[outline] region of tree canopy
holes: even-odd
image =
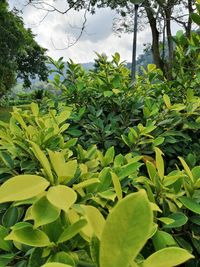
[[[59,5],[57,5],[57,1],[55,0],[53,4],[50,4],[49,1],[43,0],[42,1],[36,0],[29,0],[29,4],[36,8],[46,10],[47,12],[51,12],[55,11],[65,15],[69,10],[73,9],[77,10],[84,9],[86,14],[88,12],[95,13],[95,8],[107,7],[118,10],[121,15],[127,19],[127,17],[134,14],[134,5],[140,4],[142,18],[146,17],[151,29],[152,37],[152,46],[151,48],[153,56],[154,62],[158,68],[162,69],[169,79],[171,77],[171,73],[173,58],[173,46],[172,25],[172,21],[175,21],[185,30],[187,37],[190,37],[192,26],[191,14],[193,13],[195,0],[152,0],[154,1],[146,0],[75,0],[66,0],[67,8],[63,10],[59,9]],[[164,49],[165,42],[167,47],[167,59],[165,52],[164,54],[165,48]],[[130,24],[130,19],[128,22],[128,27]],[[161,43],[164,44],[162,49]],[[131,27],[131,31],[133,31],[133,27]],[[124,20],[122,25],[125,25]],[[125,26],[125,32],[127,29]],[[130,32],[130,26],[128,31]],[[123,27],[119,28],[123,29]]]
[[[0,95],[3,95],[5,91],[9,90],[15,83],[16,79],[19,78],[23,80],[25,86],[30,86],[31,82],[31,79],[34,79],[37,75],[42,81],[47,79],[48,70],[45,64],[47,57],[45,54],[46,50],[39,45],[37,43],[34,39],[34,36],[30,29],[26,29],[22,20],[17,13],[13,11],[9,11],[7,1],[4,0],[0,2],[0,66]]]

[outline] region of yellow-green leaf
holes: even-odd
[[[35,227],[37,227],[48,224],[54,221],[59,217],[60,213],[60,209],[57,208],[53,205],[47,200],[46,196],[43,196],[43,197],[33,204],[31,211],[32,218],[33,218],[35,223]]]
[[[41,266],[42,267],[73,267],[73,266],[66,264],[54,262],[50,263],[47,263]]]
[[[93,230],[93,232],[101,241],[101,237],[103,229],[105,224],[105,220],[103,216],[100,211],[96,208],[92,206],[86,205],[81,205],[81,209],[82,207],[85,213],[86,218],[89,224]],[[91,237],[92,239],[92,236]]]
[[[115,191],[117,195],[118,199],[118,200],[122,199],[123,195],[122,194],[122,190],[121,185],[119,179],[119,178],[115,173],[111,172],[111,175]]]
[[[133,262],[131,263],[131,267],[138,267],[137,263]]]
[[[129,195],[120,201],[118,203],[112,210],[108,216],[105,224],[101,239],[100,248],[100,267],[126,267],[130,266],[132,262],[138,254],[148,239],[151,233],[153,224],[153,215],[145,190],[140,191]],[[109,253],[110,250],[113,253]]]
[[[163,99],[165,103],[165,105],[166,105],[169,110],[171,106],[171,102],[169,96],[166,94],[163,95]]]
[[[164,163],[162,155],[163,155],[162,151],[160,149],[156,147],[155,149],[156,155],[156,165],[158,172],[160,178],[163,179],[164,175]]]
[[[143,267],[170,267],[177,266],[187,261],[192,258],[194,258],[195,257],[188,252],[188,251],[181,248],[175,247],[171,247],[169,248],[165,248],[158,251],[154,253],[143,262]]]
[[[59,237],[58,242],[58,243],[62,243],[70,239],[79,233],[84,226],[87,225],[87,220],[83,219],[80,220],[71,225],[66,228],[65,229],[61,234]]]
[[[15,112],[12,112],[12,116],[17,120],[22,127],[22,128],[26,129],[27,127],[27,126],[22,117],[17,111],[13,111]]]
[[[66,212],[68,212],[69,208],[76,202],[77,196],[76,192],[72,189],[69,187],[63,185],[60,185],[56,186],[50,187],[47,193],[47,199],[56,207],[65,211]]]
[[[71,180],[74,176],[76,172],[77,168],[77,160],[73,160],[66,162],[64,156],[62,152],[58,152],[48,151],[51,162],[52,165],[58,177],[59,184],[60,183],[64,182],[66,183]]]
[[[44,178],[39,176],[33,175],[20,175],[9,179],[0,187],[0,203],[8,202],[13,201],[18,201],[28,199],[34,197],[39,194],[43,192],[49,185],[49,182]]]
[[[31,146],[32,144],[32,149],[34,153],[36,158],[37,158],[44,169],[45,172],[49,179],[52,184],[53,182],[53,175],[52,173],[50,164],[45,154],[44,153],[36,143],[30,141]]]
[[[34,116],[37,117],[39,114],[39,109],[38,104],[32,102],[30,106],[31,108],[31,110]]]
[[[161,217],[157,219],[167,225],[170,224],[174,223],[176,221],[174,219],[166,217]]]
[[[184,169],[186,173],[189,177],[191,180],[192,181],[194,182],[194,178],[192,173],[189,167],[185,161],[182,157],[178,157],[180,161],[183,166]]]
[[[148,73],[149,72],[156,70],[156,65],[154,64],[148,64],[147,69],[148,69]]]
[[[100,183],[100,180],[96,178],[93,178],[89,179],[73,186],[73,189],[76,190],[82,188],[84,188],[91,185],[98,183]]]
[[[14,228],[10,234],[4,239],[7,240],[11,240],[27,245],[34,247],[45,247],[51,245],[51,243],[48,237],[45,233],[40,230],[36,229],[33,229],[32,225],[27,223],[24,223],[22,226]]]

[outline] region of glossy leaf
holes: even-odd
[[[87,224],[87,221],[84,219],[82,219],[69,226],[62,232],[58,240],[58,243],[62,243],[72,238],[80,232],[83,227]]]
[[[78,184],[75,184],[73,187],[74,190],[81,189],[79,188],[84,188],[94,184],[100,183],[100,180],[96,178],[92,178],[90,179],[89,179]]]
[[[178,157],[180,161],[183,166],[186,173],[190,178],[193,182],[194,180],[193,175],[189,167],[183,158],[179,157]]]
[[[47,263],[41,266],[42,267],[74,267],[71,265],[61,263],[53,262],[51,263]]]
[[[28,199],[33,197],[36,196],[41,193],[48,187],[49,183],[45,178],[39,176],[33,175],[20,175],[9,179],[0,187],[0,203],[8,202],[13,201],[18,201]]]
[[[153,254],[146,259],[143,263],[143,267],[171,267],[179,265],[187,261],[192,258],[194,258],[195,257],[185,250],[181,248],[173,247],[169,248],[165,248],[158,251]]]
[[[54,177],[53,179],[53,175],[52,173],[50,164],[45,154],[44,153],[36,143],[32,142],[29,143],[32,145],[32,149],[35,155],[35,156],[38,160],[44,169],[46,174],[48,177],[50,182],[53,183]]]
[[[105,222],[105,220],[103,216],[100,211],[96,208],[92,206],[88,205],[81,205],[81,207],[84,211],[86,218],[89,224],[92,229],[94,234],[101,240],[102,232],[104,228]]]
[[[155,250],[159,250],[165,248],[165,247],[174,246],[178,246],[176,242],[173,237],[169,233],[162,231],[158,230],[154,235],[152,239],[153,239],[153,243],[155,248]]]
[[[142,190],[137,193],[132,194],[128,196],[119,202],[111,212],[108,217],[102,234],[100,249],[100,266],[103,267],[128,267],[140,251],[148,239],[152,228],[153,218],[153,214],[146,195],[145,191]],[[112,254],[107,252],[112,251]]]
[[[58,218],[60,214],[60,210],[50,203],[46,197],[46,196],[43,197],[38,200],[38,201],[33,204],[31,211],[32,218],[33,218],[35,223],[35,227],[37,227],[48,224],[54,221]]]
[[[40,230],[36,229],[33,229],[32,225],[27,223],[26,223],[21,226],[22,227],[14,228],[13,229],[9,235],[4,239],[7,240],[11,240],[27,245],[34,247],[45,247],[51,245],[51,243],[48,237],[45,233]]]
[[[119,201],[120,200],[121,200],[123,196],[122,194],[122,190],[121,185],[119,179],[119,178],[116,174],[112,172],[111,175],[115,191],[117,195]]]
[[[76,202],[77,196],[76,192],[72,189],[69,187],[63,185],[60,185],[51,187],[50,188],[47,193],[47,198],[52,204],[58,208],[63,210],[66,212],[68,212],[69,208]]]
[[[200,214],[200,204],[196,202],[191,198],[184,196],[182,197],[179,198],[179,199],[185,207],[194,212],[195,213]]]
[[[59,252],[51,256],[48,260],[49,264],[51,262],[55,262],[65,264],[72,266],[75,266],[75,263],[71,255],[63,251],[62,251],[60,252]]]
[[[175,228],[180,227],[186,224],[188,220],[187,216],[184,214],[180,212],[176,213],[173,213],[169,216],[167,217],[174,220],[175,221],[171,223],[164,226],[164,228]]]
[[[51,163],[58,177],[59,183],[66,183],[71,180],[74,176],[76,172],[77,168],[77,160],[73,160],[66,162],[64,156],[62,152],[58,152],[48,151],[50,157]]]
[[[163,155],[162,151],[158,148],[155,148],[156,156],[156,165],[158,172],[160,178],[163,179],[164,175],[164,163],[162,155]]]
[[[8,235],[8,230],[4,227],[0,225],[0,249],[5,251],[9,251],[7,252],[11,251],[12,247],[12,243],[11,241],[7,241],[3,239]]]

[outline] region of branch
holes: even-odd
[[[57,48],[54,43],[52,39],[51,40],[52,43],[54,48],[56,49],[54,50],[59,50],[61,51],[66,50],[75,45],[81,38],[85,30],[87,21],[87,14],[90,10],[91,2],[90,0],[88,7],[85,11],[83,16],[84,20],[83,21],[81,29],[80,27],[80,32],[78,36],[75,40],[75,41],[70,44],[70,43],[66,46],[68,47],[61,48]]]

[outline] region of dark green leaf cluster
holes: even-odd
[[[21,18],[17,14],[13,12],[8,10],[7,1],[1,1],[0,6],[0,30],[1,34],[0,37],[0,89],[1,95],[12,87],[15,82],[17,78],[24,80],[24,86],[28,87],[31,83],[31,79],[35,79],[36,75],[42,80],[47,80],[48,71],[45,62],[47,58],[45,54],[46,50],[38,45],[36,41],[34,40],[34,36],[30,29],[26,29]]]

